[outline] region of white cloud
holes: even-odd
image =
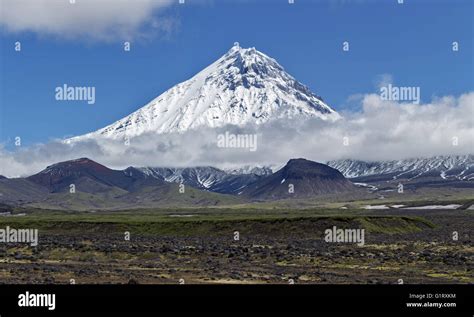
[[[0,174],[8,176],[28,175],[40,171],[48,165],[61,161],[83,157],[88,157],[110,167],[119,168],[130,166],[186,166],[209,165],[224,167],[252,164],[281,164],[292,158],[301,157],[322,162],[334,159],[349,158],[373,161],[455,154],[474,154],[474,91],[457,97],[448,96],[434,100],[430,103],[418,105],[409,103],[405,104],[381,100],[379,96],[374,94],[365,95],[362,99],[361,112],[345,114],[344,118],[334,123],[325,122],[320,120],[296,121],[276,121],[264,126],[239,128],[230,126],[218,129],[202,129],[181,134],[157,135],[144,135],[132,139],[129,147],[122,142],[104,140],[97,142],[92,140],[69,145],[58,142],[37,145],[11,152],[0,149]],[[226,131],[233,133],[258,133],[257,151],[253,152],[248,150],[221,148],[217,147],[217,135]],[[348,138],[349,146],[343,144],[344,136]],[[453,146],[453,138],[457,138],[459,145]]]
[[[159,14],[164,10],[176,2],[172,0],[77,0],[72,4],[67,0],[0,0],[0,25],[10,32],[32,32],[42,35],[47,35],[70,39],[83,38],[88,40],[109,41],[116,39],[127,40],[151,36],[157,33],[166,33],[170,31],[175,23],[173,19]]]

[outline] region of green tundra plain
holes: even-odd
[[[0,217],[0,228],[38,228],[39,238],[37,247],[22,243],[0,243],[0,283],[92,284],[125,283],[161,284],[166,283],[334,283],[338,284],[411,283],[473,283],[474,246],[473,241],[474,200],[465,194],[445,197],[427,195],[423,200],[404,196],[404,200],[389,197],[384,200],[371,199],[342,202],[326,201],[285,201],[266,203],[224,205],[213,207],[152,208],[148,209],[77,211],[52,210],[29,207],[17,207],[9,210],[10,214]],[[335,226],[339,228],[356,228],[365,230],[365,240],[363,246],[352,243],[327,243],[324,231]],[[456,208],[409,209],[413,207],[458,204]],[[365,209],[383,203],[386,209]]]

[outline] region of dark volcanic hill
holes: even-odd
[[[0,202],[14,205],[32,202],[42,200],[48,193],[48,189],[23,178],[14,178],[10,179],[6,178],[2,178],[0,181]]]
[[[275,173],[264,178],[250,185],[242,191],[242,195],[255,199],[275,199],[298,198],[309,198],[320,195],[335,194],[346,192],[355,191],[356,187],[349,181],[337,170],[326,165],[304,159],[292,159],[281,169]],[[293,184],[294,192],[290,193],[290,188]]]
[[[168,206],[211,206],[227,204],[235,204],[241,202],[241,198],[210,192],[187,186],[183,192],[179,184],[171,183],[156,175],[151,176],[136,168],[130,167],[124,170],[114,170],[86,158],[53,164],[39,173],[26,178],[0,179],[0,203],[16,205],[26,205],[34,207],[50,209],[83,210],[107,210],[138,208],[152,208]],[[75,185],[75,192],[69,191],[71,183]]]
[[[44,170],[27,178],[30,181],[42,186],[46,187],[52,192],[61,192],[69,190],[69,186],[74,183],[76,190],[88,193],[95,193],[105,191],[113,187],[129,190],[140,187],[137,183],[141,184],[147,182],[151,185],[161,185],[166,182],[157,178],[146,180],[143,174],[136,170],[133,174],[131,170],[122,171],[110,169],[98,163],[86,158],[80,158],[80,159],[63,162],[49,166]]]

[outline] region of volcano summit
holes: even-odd
[[[253,48],[241,48],[237,43],[223,56],[190,79],[171,88],[141,108],[131,114],[104,128],[72,139],[77,140],[102,137],[114,139],[119,139],[138,136],[144,133],[152,132],[160,134],[185,131],[202,127],[221,127],[228,124],[240,126],[248,124],[261,124],[275,119],[288,118],[317,118],[333,121],[339,118],[339,114],[330,107],[318,96],[310,91],[308,87],[300,83],[285,71],[275,60]]]

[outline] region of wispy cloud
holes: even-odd
[[[0,24],[6,32],[32,32],[42,36],[52,36],[63,39],[83,39],[95,41],[129,40],[148,37],[158,34],[168,34],[177,23],[174,19],[162,13],[176,1],[170,0],[76,0],[71,2],[67,0],[1,0]]]
[[[380,88],[388,86],[388,85],[393,83],[393,76],[390,74],[385,73],[377,76],[376,75],[375,84],[377,90],[380,90]]]
[[[108,166],[118,168],[130,166],[186,166],[209,165],[225,167],[253,164],[282,164],[291,158],[302,157],[321,162],[334,159],[349,158],[373,161],[455,154],[473,154],[474,147],[474,91],[457,97],[449,96],[433,100],[426,104],[399,103],[381,100],[380,96],[373,94],[367,94],[361,99],[361,112],[346,113],[344,118],[334,123],[325,122],[321,120],[295,121],[290,120],[276,121],[264,126],[253,126],[241,127],[229,126],[217,129],[206,128],[181,134],[157,135],[143,135],[130,140],[130,146],[121,141],[101,140],[92,140],[69,144],[65,144],[59,141],[18,149],[13,152],[0,149],[0,174],[8,176],[28,175],[39,171],[50,164],[80,157],[88,157]],[[257,149],[253,152],[246,149],[221,148],[217,146],[217,135],[227,132],[232,133],[257,134]]]

